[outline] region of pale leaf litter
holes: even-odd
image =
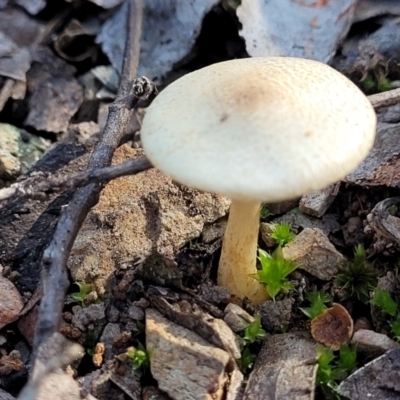
[[[217,4],[218,0],[187,1],[173,0],[146,0],[143,28],[138,76],[144,75],[153,80],[161,78],[172,69],[174,65],[190,52],[200,31],[203,17],[213,6]],[[123,50],[126,34],[126,4],[123,4],[104,25],[96,40],[101,45],[104,52],[109,58],[115,69],[121,72],[123,57]]]

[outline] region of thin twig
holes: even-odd
[[[34,367],[40,360],[40,355],[37,350],[40,346],[50,340],[51,336],[59,330],[66,291],[70,285],[67,274],[67,261],[76,236],[88,212],[97,202],[103,185],[96,183],[91,183],[85,187],[77,190],[68,206],[64,208],[59,219],[52,241],[44,252],[42,260],[42,273],[43,295],[41,302],[34,343],[35,361]],[[128,30],[123,67],[120,85],[116,101],[109,107],[109,114],[103,134],[92,155],[88,165],[89,170],[108,166],[126,128],[138,99],[131,91],[131,86],[137,72],[143,9],[143,0],[129,0],[128,25]]]
[[[42,199],[46,198],[49,194],[66,191],[70,189],[74,189],[85,186],[92,183],[103,183],[124,176],[137,174],[153,167],[145,156],[140,157],[109,167],[86,170],[86,171],[74,174],[60,175],[54,175],[43,173],[37,174],[21,182],[16,183],[7,188],[0,190],[0,202],[16,196],[23,198],[29,198]]]
[[[396,89],[392,90],[368,96],[368,98],[375,110],[385,107],[388,107],[396,104],[400,102],[400,89]]]

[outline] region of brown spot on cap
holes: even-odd
[[[309,130],[308,129],[305,133],[306,136],[309,137],[313,135],[313,131]]]
[[[225,113],[221,116],[220,121],[221,122],[223,122],[227,120],[228,119],[228,115]]]
[[[341,346],[349,342],[353,334],[353,321],[347,310],[341,304],[333,303],[332,307],[327,309],[324,313],[318,316],[311,321],[311,334],[315,340],[329,347],[333,350],[339,350]]]

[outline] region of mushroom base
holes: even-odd
[[[248,297],[257,306],[268,299],[265,287],[253,278],[256,273],[257,246],[260,220],[260,212],[261,204],[257,201],[239,201],[233,200],[231,206],[228,223],[223,243],[218,272],[218,284],[227,289],[233,294],[241,298]]]

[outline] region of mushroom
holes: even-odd
[[[343,178],[357,167],[372,147],[376,128],[376,115],[369,101],[351,81],[327,65],[311,60],[283,57],[241,59],[218,63],[188,74],[175,81],[159,94],[149,107],[143,121],[141,136],[145,153],[154,166],[179,182],[202,190],[220,193],[230,197],[232,202],[218,270],[218,283],[240,298],[246,296],[257,305],[267,299],[265,288],[255,279],[260,206],[264,202],[281,202],[321,189]]]
[[[335,351],[340,349],[341,346],[348,343],[353,335],[354,325],[353,320],[345,307],[337,303],[333,303],[331,308],[326,309],[323,313],[312,319],[311,324],[311,332],[312,336],[316,341],[321,343]]]

